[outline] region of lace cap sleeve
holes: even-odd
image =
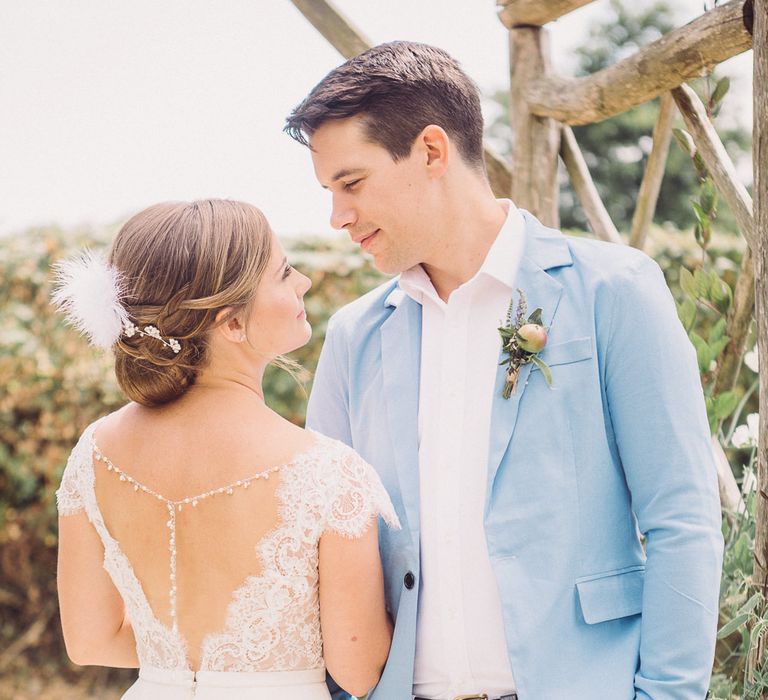
[[[64,470],[60,486],[56,493],[58,512],[60,516],[74,515],[84,510],[84,503],[82,493],[81,479],[83,471],[83,463],[91,458],[90,446],[93,424],[86,429],[75,447],[71,452]]]
[[[395,529],[400,529],[400,524],[391,501],[376,471],[353,450],[340,442],[332,441],[334,447],[329,451],[329,458],[323,469],[323,480],[325,484],[325,529],[352,538],[360,537],[365,533],[375,515],[380,515],[389,526]]]

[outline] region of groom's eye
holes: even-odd
[[[361,182],[361,178],[353,181],[345,183],[343,188],[347,191],[349,191],[353,190],[356,185],[360,182]]]

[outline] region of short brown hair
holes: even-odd
[[[120,386],[130,399],[147,406],[158,406],[178,398],[191,386],[208,359],[208,336],[218,312],[225,307],[233,307],[233,314],[251,302],[271,254],[271,229],[262,212],[251,204],[228,200],[209,199],[192,202],[170,202],[154,205],[133,216],[119,231],[110,251],[110,263],[121,275],[125,295],[123,302],[131,321],[139,327],[156,326],[164,338],[170,337],[179,340],[182,349],[176,354],[154,338],[137,334],[130,337],[123,334],[114,347],[116,375]]]
[[[285,131],[298,142],[308,145],[308,138],[326,121],[361,115],[368,139],[386,148],[395,161],[408,156],[414,141],[422,129],[431,124],[441,126],[456,143],[459,152],[468,164],[484,169],[483,150],[483,122],[478,88],[456,61],[441,49],[420,43],[397,41],[374,47],[349,60],[329,73],[292,112],[286,121]]]

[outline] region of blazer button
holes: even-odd
[[[414,574],[409,570],[404,577],[404,583],[405,587],[409,590],[413,589],[415,582],[415,578]]]

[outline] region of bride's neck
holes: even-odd
[[[186,394],[207,394],[229,392],[240,395],[249,394],[264,403],[264,396],[262,383],[263,377],[263,370],[257,375],[230,370],[226,372],[214,372],[204,371],[199,374],[195,382]]]

